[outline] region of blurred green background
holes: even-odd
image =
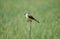
[[[36,19],[40,21],[40,23],[36,23],[34,20],[32,23],[32,39],[60,39],[60,0],[0,0],[0,39],[30,39],[29,36],[29,30],[30,26],[29,28],[30,25],[28,21],[27,23],[24,15],[24,13],[27,9],[28,10],[30,11],[30,15],[31,13]]]

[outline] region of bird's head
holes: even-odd
[[[23,14],[25,15],[29,15],[31,13],[27,11]]]

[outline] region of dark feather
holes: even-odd
[[[28,16],[29,18],[34,19],[32,16]]]
[[[31,16],[27,16],[30,18],[34,20],[39,23],[39,21],[38,21],[34,18]]]

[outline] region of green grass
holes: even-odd
[[[36,23],[34,20],[32,23],[32,39],[60,39],[60,1],[58,0],[0,0],[0,39],[29,39],[29,30],[30,26],[29,28],[30,24],[28,22],[24,22],[27,21],[25,19],[24,12],[27,10],[29,10],[32,15],[38,20],[40,21],[40,23]]]

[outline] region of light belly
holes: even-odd
[[[32,19],[31,18],[27,18],[27,20],[32,21]]]

